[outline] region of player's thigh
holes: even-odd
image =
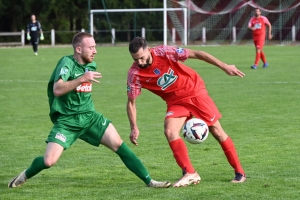
[[[254,44],[256,48],[256,51],[259,51],[263,49],[264,43],[264,39],[260,38],[256,38],[252,41],[254,41]]]
[[[32,36],[30,42],[31,40],[31,44],[38,44],[39,40],[38,37],[33,36],[33,38]]]
[[[102,144],[110,149],[115,152],[117,151],[123,142],[123,141],[120,136],[115,127],[114,127],[112,123],[109,123],[109,124],[101,140],[101,144]]]
[[[259,49],[262,50],[263,50],[264,44],[265,44],[265,40],[263,39],[259,39],[257,42],[257,46],[259,46]]]
[[[90,144],[94,146],[99,146],[102,139],[111,121],[100,113],[96,112],[90,112],[92,113],[85,114],[80,117],[85,118],[81,121],[86,121],[85,125],[86,127],[83,134],[80,135],[79,138]]]
[[[50,142],[58,144],[63,147],[64,150],[68,149],[77,139],[83,132],[83,129],[78,127],[74,127],[76,126],[76,122],[73,121],[73,118],[69,117],[71,118],[67,118],[67,120],[61,120],[65,122],[59,122],[55,123],[46,140],[47,143],[51,143]]]

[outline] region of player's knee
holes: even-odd
[[[179,138],[180,136],[178,135],[180,134],[171,129],[165,128],[164,133],[168,141],[170,142]]]
[[[213,125],[209,127],[209,130],[210,132],[213,136],[218,142],[222,142],[226,140],[228,136],[222,128],[221,126],[217,126]]]
[[[55,165],[57,161],[55,161],[51,159],[47,158],[49,159],[45,158],[44,160],[44,164],[48,167],[51,167]]]

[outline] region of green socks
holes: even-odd
[[[142,180],[143,180],[146,185],[148,185],[152,179],[151,178],[147,170],[138,157],[129,149],[127,145],[123,142],[122,144],[116,152],[119,156],[128,169],[131,171]],[[31,165],[25,172],[26,176],[28,179],[34,176],[43,170],[48,168],[50,168],[45,165],[44,161],[44,157],[40,156],[41,157],[36,157],[33,161]]]
[[[128,169],[131,171],[142,180],[144,181],[147,186],[150,183],[151,179],[151,178],[147,170],[138,157],[129,149],[127,145],[123,142],[119,148],[116,152],[119,156]]]
[[[25,172],[26,176],[28,179],[34,176],[44,169],[50,168],[46,166],[44,162],[44,157],[40,156],[42,157],[36,157],[33,161],[31,165]]]

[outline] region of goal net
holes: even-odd
[[[267,42],[267,43],[278,44],[298,44],[300,41],[300,0],[231,0],[227,1],[221,0],[205,0],[205,1],[189,0],[179,1],[171,0],[167,2],[169,8],[188,8],[188,44],[206,44],[210,45],[221,44],[246,44],[252,42],[252,36],[251,32],[247,27],[250,19],[254,13],[254,8],[259,8],[264,16],[268,18],[272,26],[273,40]],[[179,26],[182,20],[181,15],[169,15],[169,17],[174,26]]]
[[[187,41],[187,8],[182,7],[172,8],[166,7],[167,24],[164,24],[164,8],[135,9],[105,9],[91,10],[90,15],[90,31],[93,35],[97,43],[104,44],[104,43],[121,44],[122,42],[128,44],[134,37],[139,36],[145,37],[150,42],[155,42],[161,45],[165,40],[169,44],[173,44],[186,45]],[[170,23],[172,19],[176,19],[176,24]],[[164,35],[164,26],[168,27]]]

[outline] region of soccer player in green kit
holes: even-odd
[[[40,156],[35,158],[30,166],[9,182],[8,187],[12,188],[20,186],[26,181],[45,169],[49,168],[56,164],[65,149],[67,149],[79,138],[92,145],[97,146],[101,144],[110,149],[118,155],[129,170],[141,179],[147,186],[157,188],[166,188],[170,186],[170,182],[159,182],[152,179],[147,170],[139,159],[128,147],[123,141],[115,128],[109,119],[105,118],[102,114],[94,110],[94,105],[91,97],[92,83],[99,83],[98,79],[102,77],[101,73],[96,72],[97,65],[93,60],[96,53],[96,44],[92,34],[81,32],[75,35],[72,41],[74,51],[74,55],[66,56],[60,59],[52,75],[48,84],[48,94],[50,109],[50,118],[54,125],[48,136],[46,150],[44,156]]]

